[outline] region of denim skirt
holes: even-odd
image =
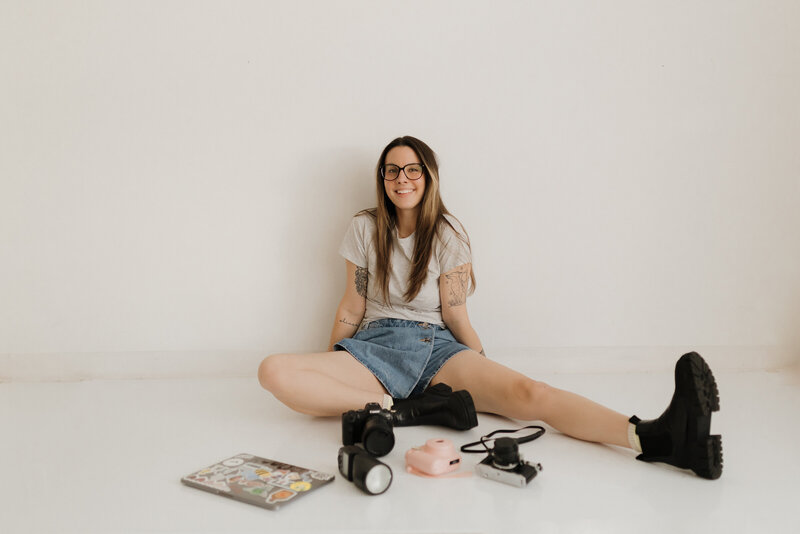
[[[399,319],[380,319],[363,325],[354,337],[344,339],[334,345],[334,350],[345,350],[370,370],[393,398],[405,398],[422,393],[444,364],[455,354],[470,349],[457,341],[447,328],[439,325]]]

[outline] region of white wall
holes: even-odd
[[[35,2],[18,0],[0,4],[0,354],[24,360],[38,354],[307,351],[324,349],[343,284],[344,265],[335,252],[351,214],[374,203],[373,169],[381,148],[396,135],[411,134],[426,140],[440,155],[444,199],[470,231],[479,290],[470,301],[473,321],[490,354],[542,347],[765,347],[796,355],[800,346],[800,149],[800,4],[794,1],[624,2]]]

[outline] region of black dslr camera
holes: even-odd
[[[542,469],[541,464],[534,465],[524,461],[518,450],[518,441],[513,438],[496,438],[493,449],[489,450],[489,455],[476,466],[476,470],[482,477],[499,481],[517,487],[525,487]]]
[[[361,443],[366,451],[376,457],[384,456],[392,450],[395,442],[393,431],[392,415],[389,410],[382,409],[378,403],[368,403],[363,410],[351,410],[342,414],[342,441],[345,446]]]

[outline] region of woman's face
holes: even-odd
[[[422,200],[426,184],[426,176],[423,168],[423,176],[416,180],[409,180],[404,171],[399,172],[398,177],[392,181],[384,180],[385,193],[398,210],[413,210],[417,208]],[[412,148],[405,146],[398,146],[391,149],[387,154],[384,161],[384,165],[395,165],[402,168],[409,164],[422,164],[421,160]]]

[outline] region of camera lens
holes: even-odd
[[[391,424],[386,418],[378,415],[373,415],[368,418],[364,425],[362,442],[365,450],[371,454],[378,457],[386,455],[394,448],[395,440]]]
[[[495,443],[491,453],[493,462],[495,466],[501,469],[513,469],[519,462],[518,444],[516,440],[512,438],[498,438]]]

